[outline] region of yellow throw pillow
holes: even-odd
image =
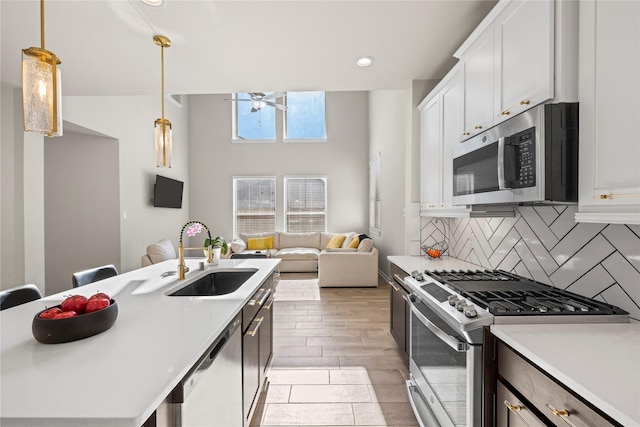
[[[353,238],[348,246],[348,248],[358,248],[360,241],[358,236],[357,236]]]
[[[259,238],[249,238],[247,242],[247,250],[254,250],[273,249],[274,245],[274,236]]]
[[[332,236],[326,247],[327,248],[340,248],[346,237],[344,234],[337,234],[333,236]]]

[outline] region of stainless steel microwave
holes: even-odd
[[[535,202],[577,202],[578,158],[578,103],[555,103],[538,105],[485,131],[455,146],[453,150],[453,204],[466,205]]]

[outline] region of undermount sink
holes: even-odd
[[[258,271],[257,269],[231,269],[227,270],[219,270],[213,271],[203,277],[196,280],[169,294],[169,296],[216,296],[225,295],[233,292],[240,288],[250,277]]]

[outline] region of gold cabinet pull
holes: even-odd
[[[257,323],[254,329],[246,332],[245,334],[251,336],[256,336],[257,333],[261,325],[264,320],[264,315],[263,317],[257,318],[253,321],[257,322]]]
[[[484,127],[481,125],[477,125],[476,124],[475,129],[481,129]]]
[[[522,406],[520,405],[514,405],[509,402],[506,400],[505,399],[504,403],[507,408],[511,411],[518,411],[522,410]]]
[[[510,111],[506,110],[504,111],[503,111],[499,114],[502,115],[510,115]]]
[[[527,99],[522,101],[521,100],[520,105],[529,105],[530,103],[531,102]]]
[[[264,305],[264,307],[266,310],[270,310],[274,302],[275,298],[275,296],[271,296],[267,302],[268,303]]]
[[[504,403],[508,410],[520,419],[521,422],[525,425],[529,427],[532,427],[530,423],[524,418],[520,411],[521,411],[526,408],[525,407],[520,405],[514,405],[505,400]]]
[[[463,136],[467,136],[470,135],[470,132],[465,132],[467,131],[463,132]]]
[[[640,193],[630,193],[628,194],[602,194],[595,196],[594,197],[594,198],[604,200],[609,200],[619,198],[635,198],[640,197]]]
[[[550,404],[547,403],[546,406],[552,411],[553,415],[558,417],[563,420],[566,424],[572,427],[576,427],[575,424],[568,419],[570,415],[569,411],[565,409],[559,410],[555,408]]]

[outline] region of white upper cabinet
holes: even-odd
[[[419,106],[421,113],[421,141],[420,145],[421,161],[421,214],[429,216],[456,216],[463,215],[469,210],[464,206],[452,206],[453,186],[453,167],[452,150],[453,144],[458,143],[461,130],[462,112],[462,70],[461,66],[455,66]]]
[[[554,3],[550,1],[516,1],[509,4],[496,19],[493,30],[495,45],[495,51],[493,57],[495,61],[493,108],[496,122],[500,122],[554,97]]]
[[[459,143],[462,128],[463,106],[463,81],[464,71],[462,67],[456,67],[448,75],[449,79],[445,82],[439,95],[440,99],[442,115],[442,167],[441,171],[442,179],[442,207],[448,209],[466,209],[466,206],[453,206],[453,146]]]
[[[464,70],[464,80],[463,131],[457,140],[464,140],[491,127],[494,123],[493,104],[494,91],[493,87],[494,75],[494,42],[493,31],[486,31],[477,38],[469,48],[462,59]]]
[[[504,0],[498,3],[453,56],[459,58],[464,67],[463,130],[459,140],[465,140],[511,117],[545,101],[553,99],[556,86],[567,81],[575,86],[575,76],[572,80],[566,79],[568,63],[576,62],[576,47],[572,52],[566,41],[571,31],[578,32],[574,26],[565,32],[564,25],[572,19],[566,11],[577,8],[577,2],[545,0],[522,0],[514,1]],[[556,8],[559,12],[560,18],[567,21],[558,22]],[[562,29],[556,33],[556,27]]]
[[[640,134],[638,130],[640,119],[640,1],[596,1],[580,2],[579,94],[580,112],[579,211],[576,215],[576,221],[591,222],[640,224]]]
[[[425,104],[420,104],[421,118],[420,160],[420,169],[421,199],[422,209],[434,209],[440,207],[442,197],[440,181],[441,179],[441,155],[442,151],[441,138],[441,106],[439,97],[435,96]]]

